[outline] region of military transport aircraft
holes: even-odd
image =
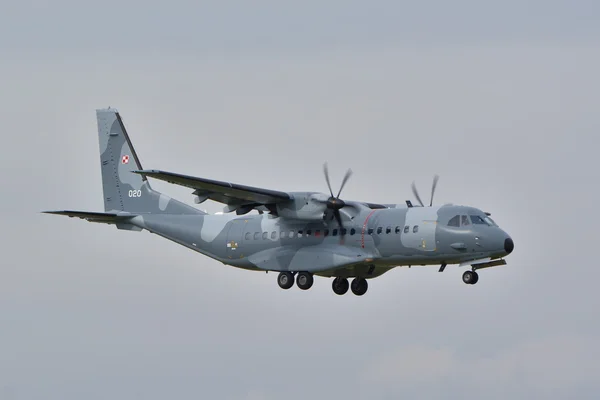
[[[490,218],[490,214],[473,207],[452,205],[433,206],[433,196],[438,178],[434,178],[429,206],[423,204],[413,183],[412,189],[419,205],[414,205],[408,200],[403,204],[378,204],[340,199],[341,192],[352,172],[348,169],[336,196],[332,190],[326,163],[323,170],[330,193],[308,192],[285,192],[253,187],[157,170],[144,170],[130,140],[119,112],[110,108],[96,110],[100,152],[100,160],[105,212],[61,211],[44,211],[48,213],[76,217],[92,222],[114,224],[118,229],[134,231],[147,230],[228,265],[249,270],[279,272],[277,282],[282,289],[290,289],[295,283],[302,291],[311,288],[315,276],[332,277],[332,290],[341,296],[350,289],[356,296],[364,295],[368,288],[367,279],[375,278],[398,266],[438,265],[441,273],[449,263],[472,267],[461,276],[465,284],[475,284],[479,280],[476,270],[506,264],[503,258],[513,251],[514,241]],[[148,177],[192,188],[196,204],[209,200],[226,204],[223,212],[212,215],[173,199],[152,189]]]

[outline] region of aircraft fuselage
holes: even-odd
[[[474,219],[485,222],[486,214],[472,207],[446,205],[430,207],[409,207],[378,209],[366,208],[353,216],[345,215],[344,222],[345,236],[342,243],[340,230],[334,219],[310,222],[279,217],[271,214],[229,215],[169,215],[167,219],[160,215],[141,215],[132,219],[131,223],[176,242],[226,264],[245,269],[279,271],[307,271],[318,275],[352,277],[357,276],[367,278],[377,276],[396,266],[451,264],[487,258],[494,259],[507,255],[512,249],[507,248],[508,235],[493,223],[474,223]],[[337,252],[350,257],[356,252],[357,263],[347,268],[333,269],[335,262],[331,263],[327,258],[335,259]],[[458,215],[460,220],[458,226],[448,226],[449,221]],[[311,252],[315,254],[314,258],[308,256]]]

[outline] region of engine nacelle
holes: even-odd
[[[278,203],[276,206],[277,213],[280,217],[292,219],[297,219],[313,221],[322,221],[327,210],[326,204],[322,202],[316,201],[316,197],[320,199],[324,196],[321,194],[303,193],[296,194],[292,200],[282,203]]]

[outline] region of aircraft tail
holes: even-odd
[[[105,211],[116,212],[122,211],[137,214],[149,213],[156,214],[206,214],[200,210],[182,203],[152,189],[146,177],[132,172],[143,169],[120,116],[116,109],[109,108],[96,110],[99,141],[101,170]]]

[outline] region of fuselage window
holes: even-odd
[[[391,232],[391,228],[389,225],[386,229],[386,234],[390,234]]]
[[[302,237],[303,235],[303,231],[302,230],[298,230],[298,237]]]
[[[259,232],[255,232],[254,235],[254,240],[258,240],[259,238],[260,233]]]
[[[289,233],[289,238],[293,238],[294,236],[294,230],[291,230]]]
[[[245,235],[245,240],[250,240],[251,238],[251,233],[249,232],[248,231]]]
[[[356,232],[357,231],[353,228],[351,228],[350,233],[350,235],[354,235]]]
[[[311,230],[307,230],[306,233],[307,236],[311,236],[312,232]]]
[[[400,233],[401,229],[400,226],[396,226],[395,231],[396,234]]]
[[[460,225],[460,217],[459,215],[455,215],[448,223],[448,226],[457,227],[461,226]]]
[[[319,237],[321,235],[321,231],[320,230],[316,230],[315,233],[315,237]]]
[[[404,228],[404,233],[408,233],[410,228],[407,224]]]
[[[415,225],[413,228],[413,233],[417,233],[418,231],[418,225]]]
[[[383,229],[382,227],[378,227],[377,230],[377,234],[381,234],[383,230]]]
[[[368,230],[368,234],[371,235],[373,234],[373,228],[369,228]]]
[[[277,238],[277,234],[274,230],[271,234],[271,239],[275,240]]]
[[[286,234],[285,231],[281,231],[280,233],[280,237],[281,239],[285,238]]]
[[[346,228],[342,228],[341,230],[341,234],[344,235],[348,234],[347,233],[347,229]]]
[[[262,236],[263,240],[266,240],[268,237],[268,232],[263,232]]]
[[[324,231],[324,235],[325,237],[329,236],[329,229],[325,229]]]
[[[466,215],[462,215],[461,220],[462,226],[469,226],[470,224],[468,217]]]
[[[332,234],[333,236],[337,236],[338,232],[338,229],[333,229]]]

